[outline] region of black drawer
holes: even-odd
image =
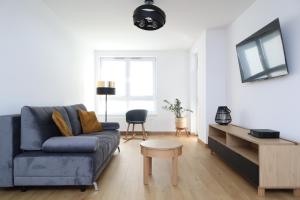
[[[229,165],[241,175],[254,185],[257,186],[259,185],[259,169],[258,165],[252,162],[245,158],[228,148],[224,145],[209,137],[208,140],[208,144],[209,148],[217,154]]]

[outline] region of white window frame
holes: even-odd
[[[144,100],[153,101],[154,105],[154,111],[149,111],[148,115],[157,115],[158,110],[157,103],[157,66],[156,57],[123,57],[103,56],[97,56],[96,59],[96,75],[95,77],[96,81],[103,80],[103,77],[101,77],[101,69],[103,60],[122,60],[126,62],[126,91],[125,96],[108,95],[108,101],[107,99],[108,105],[110,100],[121,100],[126,101],[127,107],[127,111],[129,108],[129,101],[140,100]],[[136,61],[134,60],[143,61],[152,61],[154,65],[153,66],[153,95],[151,96],[130,96],[129,91],[130,90],[129,75],[130,61]],[[98,112],[100,103],[103,107],[105,102],[101,103],[101,101],[105,99],[103,98],[99,101],[96,94],[95,96],[95,103],[97,114],[102,116],[103,114]],[[107,115],[114,116],[124,116],[125,113],[120,113],[116,114],[109,114]]]

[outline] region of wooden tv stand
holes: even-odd
[[[223,126],[215,124],[209,126],[209,130],[208,145],[212,152],[217,154],[235,170],[253,184],[258,187],[258,196],[265,196],[265,189],[294,189],[294,195],[300,196],[300,147],[297,143],[281,139],[260,139],[249,135],[250,130],[233,125]]]

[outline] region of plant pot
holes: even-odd
[[[185,117],[180,117],[182,118],[176,118],[175,120],[176,128],[182,129],[187,127],[187,121]]]

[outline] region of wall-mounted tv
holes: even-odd
[[[279,19],[277,19],[272,22],[261,29],[243,41],[236,45],[242,83],[255,81],[264,79],[268,79],[276,77],[283,76],[288,74],[288,69],[286,60],[284,47],[280,25]]]

